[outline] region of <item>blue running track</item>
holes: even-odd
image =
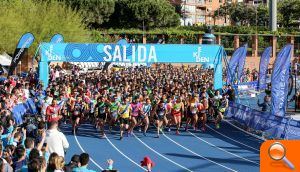
[[[70,126],[63,126],[62,129],[67,136],[67,138],[70,143],[70,148],[67,153],[66,160],[68,162],[73,154],[78,154],[85,152],[90,153],[91,161],[89,164],[89,168],[97,171],[101,171],[107,167],[106,160],[110,158],[114,160],[114,167],[122,172],[133,172],[146,171],[140,166],[140,162],[145,156],[149,156],[156,164],[152,172],[179,172],[192,171],[197,172],[202,171],[206,172],[225,171],[231,171],[254,172],[259,171],[259,148],[263,141],[244,132],[234,127],[227,122],[223,122],[220,129],[216,130],[214,126],[209,125],[206,132],[194,131],[181,131],[180,135],[175,135],[175,131],[165,132],[159,138],[155,138],[156,132],[154,127],[150,128],[147,138],[137,131],[130,137],[124,137],[122,141],[119,140],[119,131],[111,132],[106,131],[106,138],[100,138],[99,132],[90,124],[85,124],[81,125],[76,135],[72,135]]]

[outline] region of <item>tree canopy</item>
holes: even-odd
[[[296,22],[299,20],[300,14],[300,0],[283,0],[278,2],[278,12],[279,24],[284,27],[289,27],[296,23],[297,23],[298,26],[300,24]]]
[[[227,3],[223,5],[219,7],[219,9],[215,11],[214,16],[216,18],[220,17],[224,19],[225,21],[228,17],[232,25],[251,26],[249,25],[255,26],[257,22],[258,27],[259,26],[265,26],[268,22],[269,18],[267,17],[269,16],[267,7],[263,5],[259,5],[257,8],[253,6],[246,5],[245,3]]]
[[[135,28],[144,29],[142,28],[148,29],[166,27],[172,27],[180,25],[179,15],[175,11],[175,7],[171,5],[168,1],[164,0],[118,0],[115,5],[115,11],[111,16],[109,22],[105,24],[106,27],[121,28]]]
[[[79,12],[83,15],[84,19],[84,21],[88,26],[92,28],[96,28],[100,26],[102,23],[107,22],[109,21],[109,17],[112,15],[115,10],[115,1],[117,0],[63,0],[65,1],[67,5],[71,6],[72,8],[73,9]]]
[[[32,0],[27,0],[23,1],[17,0],[10,0],[8,1],[0,1],[0,24],[1,22],[0,29],[0,52],[4,52],[13,53],[17,43],[22,34],[29,32],[33,33],[35,37],[35,41],[30,51],[31,53],[36,50],[37,47],[40,42],[49,41],[52,36],[56,33],[60,33],[64,36],[66,41],[77,42],[82,42],[89,41],[89,33],[82,24],[82,19],[81,15],[73,11],[64,4],[60,2],[54,1],[41,2]]]

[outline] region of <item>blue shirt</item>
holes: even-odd
[[[77,167],[72,170],[72,172],[95,172],[97,171],[90,170],[86,168],[88,167],[84,166],[82,167]]]

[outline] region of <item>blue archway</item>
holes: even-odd
[[[214,67],[214,85],[216,89],[222,88],[222,58],[224,54],[224,48],[218,45],[184,44],[109,44],[105,44],[61,43],[42,43],[40,47],[40,53],[41,59],[39,63],[39,74],[40,78],[43,82],[45,87],[48,87],[49,71],[48,62],[123,62],[134,63],[132,62],[141,63],[195,63],[212,66]]]

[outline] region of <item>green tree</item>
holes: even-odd
[[[89,27],[94,28],[99,28],[102,23],[107,22],[108,22],[110,16],[113,14],[116,0],[63,0],[65,1],[67,5],[69,5],[74,9],[82,13],[84,17],[84,21]]]
[[[105,25],[109,27],[120,28],[138,28],[143,29],[143,25],[147,29],[166,27],[178,26],[180,24],[179,15],[175,11],[175,7],[171,5],[168,1],[164,0],[117,0],[115,6],[115,11],[111,17],[109,22]]]
[[[27,32],[31,32],[35,37],[35,41],[31,48],[29,49],[31,54],[35,51],[39,43],[49,41],[52,36],[56,33],[61,33],[65,37],[65,41],[72,42],[81,42],[90,41],[89,31],[86,30],[84,24],[83,26],[81,22],[83,18],[78,14],[64,4],[60,2],[54,1],[43,2],[39,2],[32,0],[21,1],[19,0],[9,0],[5,1],[0,1],[0,31],[0,52],[14,53],[13,52],[16,46],[17,42],[22,35]]]
[[[257,9],[257,25],[260,26],[268,26],[269,20],[269,11],[267,6],[266,5],[262,5],[262,4],[258,6]]]
[[[278,19],[279,17],[279,22],[282,26],[287,27],[291,26],[291,25],[295,20],[299,20],[300,14],[300,0],[283,0],[278,2],[278,10],[279,14]]]

